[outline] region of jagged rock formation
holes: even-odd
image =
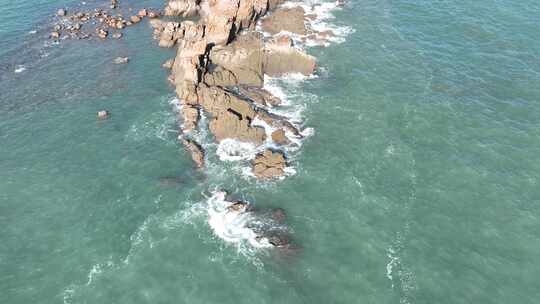
[[[282,8],[278,9],[270,15],[262,20],[261,25],[263,30],[272,34],[276,34],[283,31],[297,34],[302,35],[306,34],[306,27],[304,22],[305,14],[305,10],[301,7],[296,7],[292,8]]]
[[[204,167],[204,152],[202,148],[199,144],[194,141],[185,139],[183,139],[182,142],[183,144],[190,153],[192,157],[193,160],[198,168],[200,168]]]
[[[230,138],[259,145],[263,144],[269,136],[279,145],[285,145],[289,143],[287,135],[301,136],[299,131],[284,118],[267,112],[269,107],[278,106],[281,100],[262,88],[264,84],[264,75],[277,76],[293,72],[309,75],[314,72],[316,64],[315,58],[294,47],[291,39],[285,35],[281,35],[265,39],[262,34],[255,31],[256,22],[270,10],[278,7],[282,0],[169,0],[163,13],[168,16],[200,16],[198,21],[185,20],[180,22],[151,20],[155,37],[162,47],[178,46],[176,57],[165,65],[171,68],[170,80],[175,87],[178,96],[182,104],[179,115],[183,122],[182,131],[185,137],[189,137],[190,131],[197,127],[200,109],[209,114],[209,129],[217,141]],[[277,33],[284,30],[305,35],[304,10],[299,8],[279,9],[263,21],[263,28],[267,28],[270,33]],[[284,153],[267,150],[255,158],[253,173],[260,178],[269,178],[283,175],[286,164]],[[182,141],[189,151],[195,154],[194,159],[200,159],[201,148],[194,149],[195,142],[191,139]],[[257,121],[262,121],[277,130],[270,135],[265,130]],[[203,162],[196,161],[202,166]]]
[[[267,148],[264,152],[257,155],[253,163],[253,172],[256,177],[264,179],[272,178],[281,176],[284,174],[284,170],[287,165],[287,163],[283,153],[277,151],[273,151]]]

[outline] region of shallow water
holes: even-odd
[[[189,157],[176,141],[177,129],[172,108],[173,90],[166,82],[167,73],[159,66],[175,52],[158,48],[151,39],[151,29],[144,23],[129,29],[121,41],[93,42],[66,42],[56,46],[44,46],[46,26],[59,6],[75,6],[75,1],[0,1],[0,225],[0,303],[475,303],[535,303],[540,296],[539,235],[540,69],[539,4],[534,1],[394,1],[352,1],[327,22],[352,28],[344,43],[309,49],[319,60],[318,77],[300,82],[281,82],[293,109],[300,109],[305,126],[314,130],[293,158],[296,173],[280,182],[261,183],[243,175],[242,162],[223,162],[211,151],[208,170],[197,174]],[[288,255],[225,242],[214,234],[208,223],[206,194],[223,187],[260,207],[282,207],[287,211],[289,228],[302,250]],[[161,0],[128,2],[135,8],[162,5]],[[96,121],[95,112],[106,108],[113,114],[108,121]],[[111,64],[116,56],[130,56],[128,65]],[[214,152],[218,147],[205,143]]]

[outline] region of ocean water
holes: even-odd
[[[258,182],[245,175],[243,162],[220,161],[216,145],[204,142],[210,152],[208,168],[199,173],[177,141],[172,88],[166,83],[167,72],[159,66],[175,52],[157,47],[146,22],[127,30],[122,40],[45,43],[54,12],[60,7],[76,8],[81,2],[44,0],[22,1],[0,0],[0,227],[0,303],[392,303],[538,303],[540,266],[540,59],[540,3],[536,1],[481,0],[475,1],[353,0],[317,26],[343,30],[343,38],[325,47],[308,48],[319,60],[318,77],[271,81],[287,98],[291,115],[300,119],[311,134],[292,157],[295,173],[278,182]],[[221,239],[208,223],[213,193],[222,187],[260,207],[285,208],[292,237],[301,249],[287,254]],[[162,6],[162,0],[120,1],[135,8]],[[95,113],[103,108],[113,113],[107,121],[96,121]],[[113,65],[112,60],[120,55],[132,58],[128,65]],[[87,0],[89,8],[104,3]],[[209,137],[201,130],[200,139]]]

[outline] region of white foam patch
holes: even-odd
[[[345,42],[347,36],[354,32],[354,28],[346,25],[338,25],[335,21],[336,18],[334,12],[342,9],[342,5],[337,1],[333,2],[329,2],[317,0],[309,0],[301,2],[287,2],[282,5],[285,7],[294,7],[301,6],[307,15],[311,15],[315,17],[312,19],[307,18],[305,22],[307,27],[315,32],[316,40],[308,37],[305,41],[305,45],[310,46],[323,46],[327,47],[336,42],[337,44]],[[297,35],[292,35],[296,43],[298,39],[303,40]]]
[[[248,160],[253,159],[255,155],[258,151],[258,148],[254,144],[240,141],[238,140],[228,138],[221,141],[218,146],[216,152],[218,156],[221,161],[237,161]]]
[[[27,68],[23,65],[19,65],[15,68],[14,73],[21,73],[25,71],[26,69]]]
[[[215,235],[227,242],[239,245],[246,244],[256,248],[268,248],[273,246],[264,238],[258,239],[256,233],[247,226],[252,219],[249,212],[236,211],[227,209],[234,203],[225,200],[226,193],[222,191],[216,191],[208,200],[208,223]]]

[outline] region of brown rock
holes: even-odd
[[[53,31],[52,33],[51,31],[50,38],[55,39],[59,39],[60,37],[60,33],[56,31]]]
[[[125,26],[125,22],[123,21],[118,21],[115,23],[115,27],[118,29],[123,29]]]
[[[217,66],[210,72],[204,75],[204,80],[205,84],[212,86],[216,86],[227,87],[235,86],[239,83],[236,77],[232,72],[225,69],[223,67]]]
[[[139,16],[135,15],[130,17],[130,21],[133,23],[137,23],[141,21],[141,18]]]
[[[180,28],[180,24],[177,22],[167,22],[164,26],[160,34],[159,39],[159,46],[162,47],[171,47],[175,45],[178,39],[182,38],[184,35],[184,31]]]
[[[244,96],[252,101],[256,104],[262,106],[276,106],[281,104],[281,100],[263,88],[257,87],[240,86],[238,89],[240,94]]]
[[[183,126],[182,130],[185,132],[188,132],[192,130],[197,126],[199,119],[199,113],[198,109],[194,106],[188,105],[187,104],[181,107],[180,113],[182,114]]]
[[[143,9],[139,10],[139,11],[137,15],[142,18],[143,17],[147,16],[147,11],[146,9]]]
[[[215,117],[210,121],[209,128],[211,132],[219,143],[222,139],[230,138],[237,139],[244,142],[251,142],[259,145],[263,143],[266,137],[264,128],[251,126],[250,120],[244,119],[234,111],[229,109],[230,110]]]
[[[239,85],[240,84],[255,86],[262,86],[264,78],[263,71],[263,50],[262,35],[253,31],[244,35],[238,36],[235,41],[226,46],[215,46],[211,51],[209,56],[212,63],[222,67],[233,73]]]
[[[233,23],[231,18],[227,16],[215,15],[210,15],[207,20],[206,25],[205,32],[205,36],[208,42],[213,44],[220,45],[226,44],[229,40],[231,34],[231,30],[233,26]]]
[[[306,29],[304,21],[304,16],[305,12],[302,7],[296,7],[292,8],[280,8],[276,10],[269,16],[263,19],[261,25],[263,30],[272,34],[276,34],[282,31],[290,32],[302,35],[306,34]]]
[[[289,47],[283,46],[277,43],[267,43],[266,48],[265,46],[263,69],[265,74],[272,76],[280,76],[287,73],[294,73],[292,72],[300,73],[307,76],[314,73],[316,65],[316,61],[314,57],[306,54],[302,51],[290,46]]]
[[[190,153],[191,155],[193,160],[198,168],[200,168],[204,167],[205,159],[204,161],[205,155],[203,148],[196,142],[192,140],[186,139],[182,139],[182,142],[185,147]]]
[[[277,129],[279,130],[274,131],[271,135],[273,142],[279,145],[285,145],[289,143],[290,142],[288,138],[287,138],[284,130],[282,129]]]
[[[257,155],[253,163],[253,172],[256,177],[262,179],[266,179],[278,177],[284,175],[284,170],[287,165],[286,160],[282,152],[274,151],[267,149],[264,152]]]

